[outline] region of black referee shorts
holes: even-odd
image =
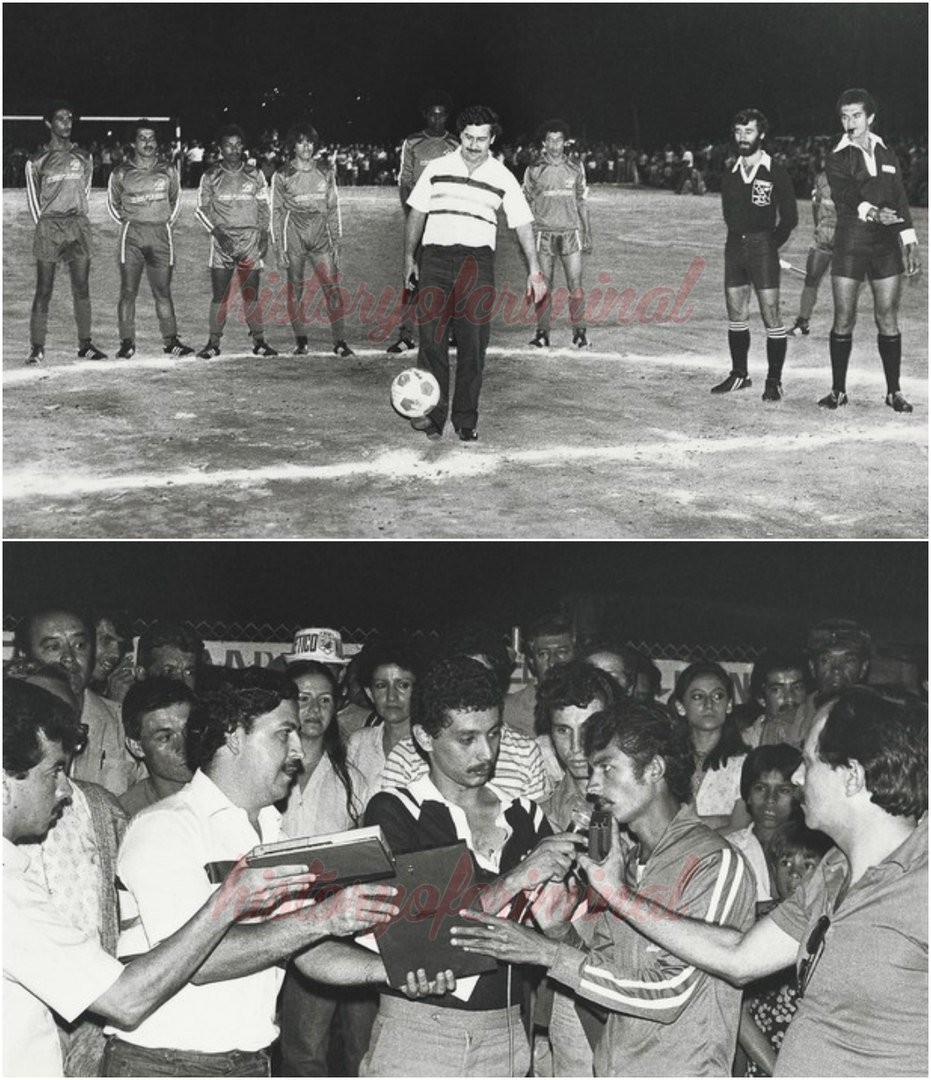
[[[725,247],[725,288],[734,288],[751,284],[757,291],[780,288],[780,273],[778,251],[769,231],[745,234],[729,233]]]

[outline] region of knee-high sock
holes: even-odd
[[[732,365],[732,370],[746,377],[748,370],[747,364],[750,345],[750,337],[749,324],[745,322],[738,322],[730,321],[728,325],[728,341]]]
[[[211,301],[209,309],[209,336],[211,340],[219,341],[222,335],[227,313],[227,306],[225,301]]]
[[[780,382],[787,348],[787,333],[784,326],[767,329],[767,345],[768,379]]]
[[[581,287],[572,291],[569,298],[569,312],[571,325],[573,329],[586,329],[585,322],[585,296],[584,289]]]
[[[74,313],[77,326],[78,336],[79,342],[91,339],[91,323],[92,319],[91,302],[89,298],[84,299],[74,298],[73,301]]]
[[[832,389],[837,393],[846,391],[846,376],[852,345],[852,335],[838,335],[832,330],[830,334],[830,354],[832,370]]]
[[[167,298],[155,299],[156,313],[161,334],[166,343],[177,336],[177,323],[172,299]]]
[[[49,314],[48,310],[42,311],[33,309],[30,319],[30,341],[32,345],[37,345],[44,348],[47,338],[47,330],[49,319]]]
[[[889,335],[877,334],[878,347],[883,366],[887,387],[887,393],[892,394],[900,391],[901,343],[901,334]]]

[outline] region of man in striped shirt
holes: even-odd
[[[722,978],[712,976],[652,943],[628,910],[646,895],[670,911],[709,924],[745,931],[752,927],[756,895],[753,876],[740,857],[719,834],[702,824],[688,806],[694,760],[687,729],[660,705],[623,700],[586,720],[583,741],[590,768],[588,793],[615,818],[610,869],[624,878],[611,877],[612,890],[601,889],[610,907],[600,909],[589,946],[568,921],[555,922],[546,936],[488,918],[453,931],[454,940],[503,960],[544,965],[548,975],[594,1006],[605,1020],[583,1007],[582,1018],[594,1047],[595,1076],[729,1076],[736,1044],[741,1005],[741,992]],[[600,865],[580,857],[594,887],[607,876]],[[622,844],[619,825],[625,825],[637,841],[632,845]]]
[[[78,358],[98,360],[106,359],[106,355],[94,345],[91,339],[91,303],[89,291],[89,274],[91,255],[91,240],[88,216],[88,197],[93,175],[93,160],[90,154],[70,141],[74,118],[70,105],[56,102],[43,117],[50,134],[50,141],[26,162],[25,170],[28,206],[36,226],[34,253],[37,265],[37,280],[30,321],[31,350],[25,364],[35,365],[44,361],[49,309],[58,261],[68,263],[75,317],[78,333]]]
[[[422,293],[417,313],[421,326],[418,365],[432,373],[441,387],[441,401],[427,416],[410,421],[430,439],[440,439],[450,409],[448,328],[452,323],[457,343],[457,372],[450,419],[461,441],[470,442],[477,438],[478,405],[494,300],[494,258],[498,209],[503,207],[509,227],[514,229],[530,270],[527,288],[536,304],[547,294],[533,238],[533,216],[515,177],[504,164],[491,157],[491,148],[500,131],[497,113],[485,106],[468,106],[457,116],[460,146],[456,151],[428,163],[408,199],[410,210],[406,226],[404,280],[417,279],[416,250],[424,242],[419,283]]]
[[[121,280],[118,316],[121,345],[116,357],[127,359],[135,354],[135,306],[142,274],[145,269],[152,291],[165,354],[182,357],[193,355],[194,349],[179,340],[175,313],[171,292],[174,252],[171,228],[180,211],[180,178],[176,167],[158,159],[157,133],[149,120],[138,121],[132,132],[133,157],[116,166],[111,174],[108,186],[108,212],[120,225],[119,261]]]

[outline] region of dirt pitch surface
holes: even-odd
[[[24,368],[33,285],[32,227],[21,190],[4,192],[4,536],[13,537],[924,537],[927,533],[927,295],[925,279],[905,285],[901,315],[904,342],[903,389],[916,408],[910,417],[887,409],[869,296],[864,293],[848,382],[851,405],[832,414],[814,404],[831,387],[827,339],[831,288],[825,280],[809,338],[790,339],[783,403],[764,405],[765,341],[759,316],[752,313],[751,390],[713,398],[708,389],[729,371],[722,286],[723,231],[719,199],[596,187],[590,198],[597,247],[586,267],[586,285],[625,292],[625,325],[618,325],[618,304],[603,318],[604,296],[589,321],[592,349],[574,352],[563,316],[547,352],[528,348],[531,329],[496,318],[487,362],[477,443],[461,444],[451,432],[432,444],[396,415],[388,404],[388,383],[415,358],[388,356],[355,311],[347,334],[357,356],[342,360],[330,354],[328,328],[316,327],[309,357],[293,357],[290,326],[273,325],[267,337],[283,354],[271,360],[252,357],[244,327],[230,317],[220,357],[210,361],[163,358],[151,298],[144,280],[137,309],[137,356],[116,362],[117,226],[106,216],[103,192],[92,193],[94,335],[112,359],[98,363],[77,361],[67,270],[58,269],[45,366]],[[393,188],[343,191],[343,281],[354,295],[362,282],[377,297],[400,276],[402,217]],[[199,349],[205,342],[208,297],[207,238],[193,218],[193,193],[187,191],[176,231],[175,296],[182,338]],[[512,234],[500,233],[496,280],[520,293],[526,273]],[[781,254],[802,267],[810,236],[810,210],[801,205],[802,224]],[[783,272],[783,309],[789,326],[797,308],[801,277]],[[921,249],[927,251],[927,210],[916,213]]]

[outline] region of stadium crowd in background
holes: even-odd
[[[190,625],[150,622],[134,644],[119,613],[84,610],[64,596],[60,604],[22,614],[4,676],[4,1065],[13,1075],[213,1075],[454,1075],[659,1075],[927,1075],[927,674],[912,664],[905,682],[881,682],[870,633],[856,622],[835,617],[811,626],[803,641],[775,642],[756,656],[746,695],[718,662],[683,654],[671,689],[649,656],[567,608],[532,619],[520,636],[530,680],[511,690],[516,655],[506,631],[484,623],[453,623],[437,635],[374,635],[350,658],[338,630],[303,631],[265,668],[218,666]],[[398,855],[465,841],[480,894],[468,919],[451,911],[454,945],[498,960],[477,977],[456,980],[447,953],[390,989],[380,957],[352,941],[362,931],[399,913],[391,891],[377,885],[347,887],[355,906],[323,901],[296,917],[230,927],[237,904],[210,905],[220,879],[203,864],[239,858],[260,840],[327,833],[378,824]],[[600,862],[585,856],[579,836],[595,807],[611,814],[611,848]],[[307,881],[276,893],[276,904],[298,902]],[[278,962],[291,958],[282,994]],[[208,925],[197,909],[226,912]]]

